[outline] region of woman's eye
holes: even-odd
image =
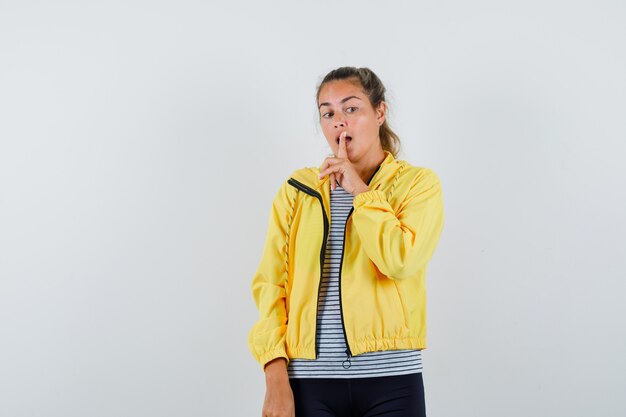
[[[345,110],[349,113],[352,113],[358,109],[358,107],[349,107]],[[333,112],[329,112],[322,114],[322,116],[320,117],[327,118],[332,117]],[[354,111],[349,111],[350,109],[354,109]]]

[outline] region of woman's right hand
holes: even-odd
[[[287,361],[283,358],[277,358],[265,365],[266,385],[266,393],[262,413],[262,417],[295,417],[295,410],[294,399],[287,372]]]

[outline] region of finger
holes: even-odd
[[[330,177],[331,185],[331,189],[334,190],[336,189],[335,174],[333,173],[331,173],[329,177]]]
[[[320,179],[329,174],[329,167],[341,161],[336,158],[332,157],[327,157],[323,163],[319,168],[319,177]]]
[[[319,167],[319,172],[318,177],[320,180],[326,176],[328,174],[325,172],[328,165],[326,159]]]
[[[333,165],[331,165],[323,171],[323,175],[329,175],[334,174],[336,179],[337,174],[341,172],[341,166],[337,164]]]
[[[337,157],[340,158],[347,158],[347,153],[345,141],[345,137],[347,136],[347,131],[343,131],[339,139],[339,148]]]
[[[327,163],[327,162],[325,159],[324,161],[319,167],[319,178],[322,178],[324,175],[324,171],[326,167]]]

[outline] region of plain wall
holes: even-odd
[[[387,86],[390,124],[403,140],[401,159],[435,170],[443,182],[446,226],[428,270],[428,346],[423,355],[426,402],[429,417],[626,416],[625,248],[626,178],[626,5],[620,1],[500,1],[380,2],[362,1],[273,2],[141,1],[71,2],[0,1],[0,415],[8,417],[81,417],[260,416],[265,390],[264,374],[247,349],[247,333],[258,317],[249,285],[260,260],[272,198],[282,182],[296,167],[319,166],[330,151],[316,119],[315,88],[325,73],[341,65],[366,66],[375,71]]]

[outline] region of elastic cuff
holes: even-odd
[[[287,365],[289,362],[289,358],[284,349],[276,349],[267,352],[260,356],[259,361],[263,370],[265,370],[265,365],[272,360],[280,357],[284,357],[287,361]]]
[[[363,192],[359,193],[353,200],[354,209],[356,209],[360,206],[369,201],[386,201],[386,196],[384,192],[380,190],[370,190]]]

